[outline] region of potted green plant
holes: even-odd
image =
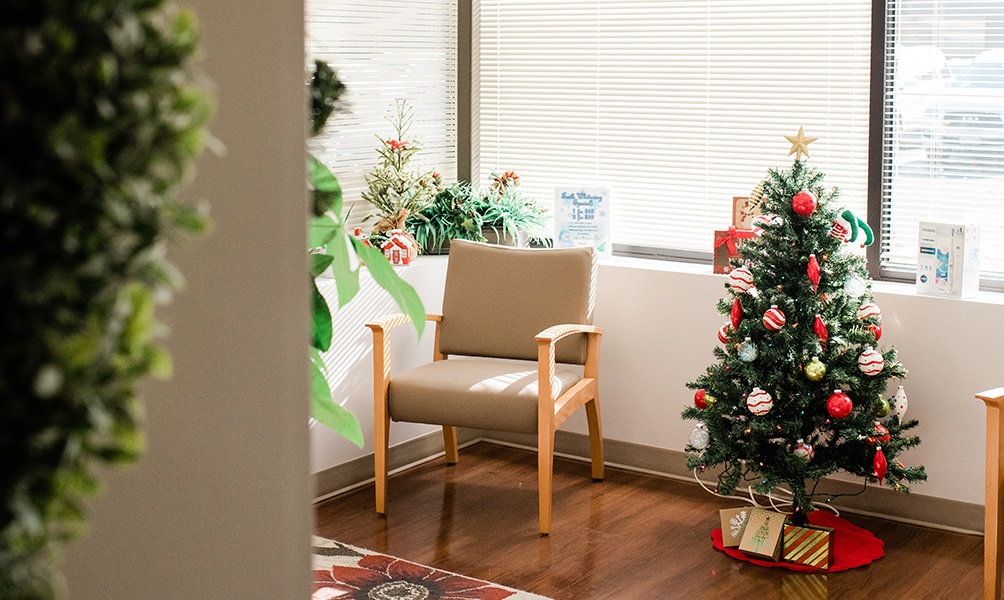
[[[512,170],[500,173],[496,171],[491,174],[492,183],[487,191],[481,195],[479,212],[482,216],[483,226],[483,235],[489,243],[517,246],[525,246],[531,243],[542,245],[550,245],[550,241],[547,237],[548,232],[546,215],[547,211],[543,204],[526,195],[520,187],[520,177]]]
[[[184,232],[199,232],[207,225],[202,209],[178,202],[176,195],[202,145],[211,105],[193,65],[197,39],[194,15],[154,0],[140,2],[43,0],[6,3],[0,21],[0,54],[3,58],[3,82],[0,86],[0,138],[7,141],[0,164],[0,356],[0,456],[0,599],[41,600],[58,595],[58,549],[81,530],[85,514],[84,499],[97,490],[97,466],[135,461],[143,449],[137,386],[146,375],[168,377],[172,364],[158,342],[162,329],[155,317],[155,306],[168,300],[181,278],[165,257],[165,246]]]
[[[482,234],[483,220],[481,199],[468,182],[459,181],[438,192],[429,206],[409,217],[407,223],[407,229],[411,232],[425,254],[448,254],[451,239],[485,241]]]

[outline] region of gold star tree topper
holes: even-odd
[[[800,159],[802,154],[809,158],[808,145],[818,139],[818,138],[805,137],[803,126],[800,126],[797,135],[793,136],[784,136],[792,145],[788,155],[796,154],[796,161]]]

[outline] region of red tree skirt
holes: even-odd
[[[884,543],[869,532],[852,524],[847,521],[824,510],[815,510],[809,514],[809,524],[834,528],[834,560],[832,565],[826,572],[842,571],[867,565],[884,555]],[[736,548],[724,548],[721,527],[711,533],[714,547],[734,558],[765,567],[783,567],[794,571],[807,572],[824,571],[816,567],[783,562],[766,561],[746,556]]]

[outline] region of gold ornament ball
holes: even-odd
[[[708,408],[712,406],[717,402],[717,398],[711,395],[706,393],[704,397],[705,402]]]
[[[805,375],[810,381],[817,382],[824,378],[826,371],[826,365],[814,357],[813,359],[806,364],[804,368]]]

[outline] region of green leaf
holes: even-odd
[[[313,155],[308,155],[308,164],[309,180],[314,190],[314,214],[319,215],[329,210],[340,215],[342,203],[342,191],[339,183],[330,170]]]
[[[349,250],[351,243],[346,235],[339,235],[328,244],[327,249],[331,252],[330,256],[333,258],[332,269],[335,278],[339,307],[345,306],[358,292],[360,288],[359,279],[359,270],[352,271]]]
[[[311,379],[312,413],[313,418],[330,428],[358,446],[363,447],[363,433],[357,420],[350,412],[334,402],[325,375],[325,370],[319,354],[316,349],[311,348]]]
[[[314,347],[322,351],[327,351],[330,347],[332,336],[332,320],[330,310],[326,301],[319,291],[315,281],[311,278],[312,295],[313,299],[312,316],[312,342]]]
[[[382,253],[377,249],[363,244],[352,237],[352,242],[358,255],[365,263],[375,281],[389,293],[403,313],[410,317],[419,337],[423,334],[425,324],[425,308],[415,289],[402,279],[400,277]]]
[[[308,223],[308,249],[322,248],[342,230],[342,225],[338,223],[328,215],[324,215],[311,218]]]
[[[314,254],[310,256],[311,262],[311,271],[310,269],[311,276],[315,278],[331,265],[335,257],[324,254]]]

